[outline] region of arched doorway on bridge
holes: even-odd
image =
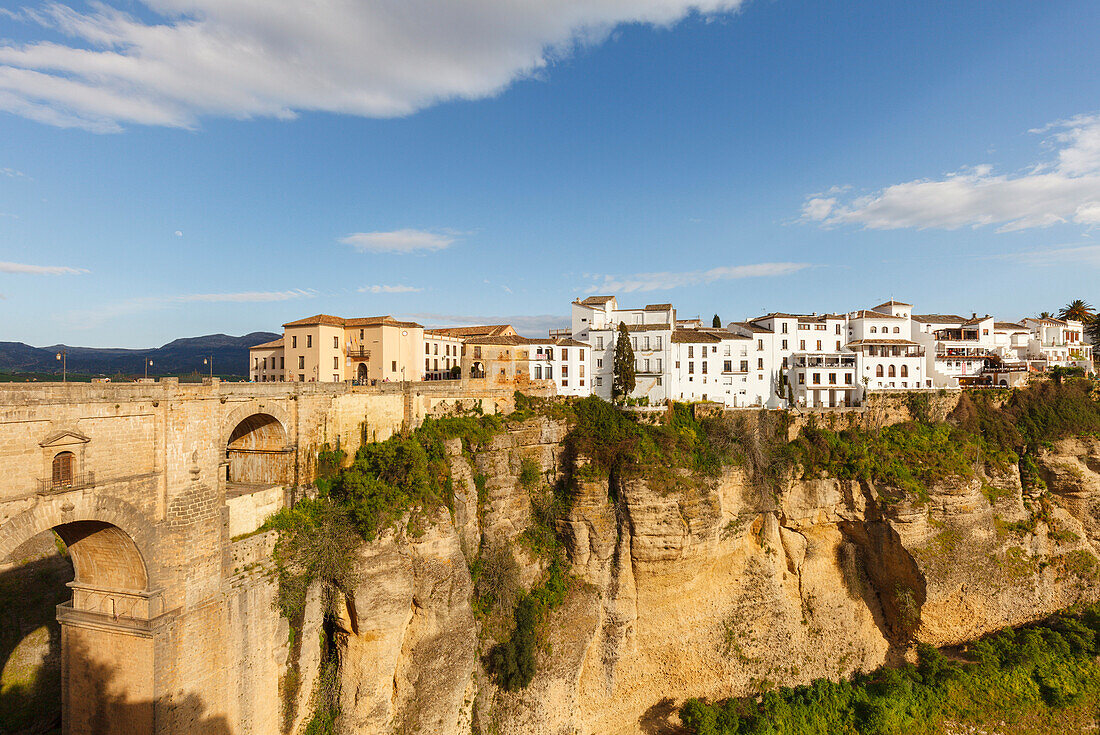
[[[357,375],[356,380],[362,384],[368,382],[368,371],[367,364],[363,362],[360,362],[357,369]]]
[[[20,732],[56,732],[64,724],[63,733],[112,733],[149,731],[153,721],[152,641],[139,635],[160,612],[158,595],[149,591],[149,576],[145,561],[134,540],[122,529],[104,521],[80,520],[39,531],[7,554],[0,550],[0,684],[0,721]],[[12,590],[19,590],[13,606],[5,605]]]
[[[226,449],[227,469],[227,482],[240,485],[274,485],[287,483],[290,475],[292,449],[288,447],[287,434],[279,420],[268,414],[258,413],[249,416],[240,422],[232,432]]]

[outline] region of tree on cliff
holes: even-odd
[[[722,322],[720,317],[718,314],[714,314],[712,321],[712,328],[722,328]]]
[[[612,398],[614,402],[624,399],[634,390],[636,384],[634,363],[635,359],[627,328],[624,322],[620,322],[615,350],[612,390]]]

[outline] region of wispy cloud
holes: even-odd
[[[396,253],[400,254],[439,251],[449,247],[456,242],[457,238],[451,234],[412,229],[402,229],[386,232],[351,233],[339,239],[341,243],[351,245],[360,252],[377,253]]]
[[[998,257],[1022,262],[1031,265],[1048,265],[1068,263],[1100,267],[1100,244],[1091,244],[1089,245],[1074,245],[1058,246],[1004,254]]]
[[[372,285],[361,287],[357,290],[362,293],[383,294],[416,293],[424,290],[421,288],[404,285]]]
[[[667,290],[681,287],[711,283],[719,281],[758,277],[767,277],[788,275],[812,266],[808,263],[775,262],[744,265],[716,267],[706,270],[679,272],[654,272],[620,276],[616,275],[590,276],[599,280],[585,289],[587,293],[623,293]]]
[[[152,311],[165,309],[189,303],[267,303],[314,297],[317,293],[311,289],[291,289],[284,291],[249,291],[230,293],[185,294],[149,297],[138,297],[99,306],[93,306],[68,312],[63,317],[76,328],[92,328],[120,317]]]
[[[27,42],[0,39],[0,109],[51,125],[113,133],[126,124],[195,127],[203,116],[294,118],[299,111],[325,111],[373,117],[403,116],[444,100],[495,96],[519,78],[530,78],[576,48],[601,43],[617,25],[636,23],[668,27],[691,13],[714,14],[736,11],[744,0],[403,0],[400,4],[319,0],[307,3],[257,3],[250,0],[140,0],[114,4],[139,11],[147,20],[108,4],[68,0],[8,14],[29,26],[23,35],[51,37]]]
[[[25,178],[25,174],[18,170],[8,167],[0,167],[0,175],[10,178]]]
[[[834,190],[808,197],[802,207],[802,221],[814,222],[826,227],[853,224],[870,229],[951,229],[997,225],[999,233],[1071,222],[1089,227],[1100,225],[1100,114],[1076,116],[1029,132],[1049,135],[1045,142],[1056,154],[1014,175],[996,174],[988,164],[964,168],[938,179],[921,179],[892,185],[870,195],[844,199]]]
[[[39,275],[56,275],[79,274],[88,273],[89,271],[85,269],[66,266],[47,266],[9,262],[0,262],[0,273]]]
[[[517,331],[526,336],[537,336],[551,329],[569,327],[569,317],[559,315],[508,315],[486,316],[436,313],[409,313],[402,316],[421,322],[428,326],[451,326],[501,324],[511,324]]]

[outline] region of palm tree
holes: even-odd
[[[1044,311],[1039,314],[1039,318],[1042,319],[1049,319],[1053,318],[1052,312]]]
[[[1059,314],[1062,319],[1068,319],[1078,321],[1087,324],[1093,320],[1094,316],[1094,308],[1082,299],[1075,299],[1060,310]]]

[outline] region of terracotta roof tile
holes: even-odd
[[[269,349],[282,348],[284,345],[284,339],[281,337],[273,341],[253,346],[250,349],[254,350],[259,349]]]

